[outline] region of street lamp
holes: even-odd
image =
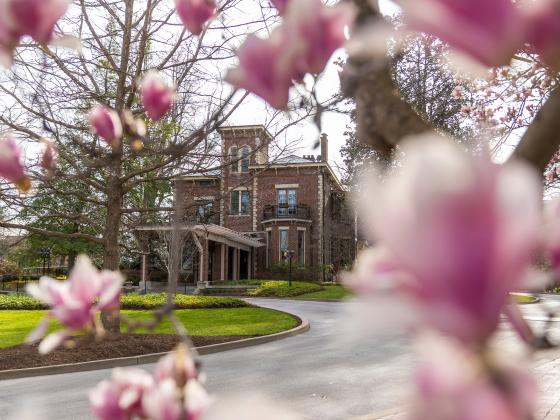
[[[295,253],[295,251],[291,250],[285,250],[284,253],[285,258],[288,259],[289,263],[289,278],[288,276],[289,287],[293,286],[292,285],[292,259]]]
[[[48,260],[48,265],[50,270],[50,263],[51,249],[47,247],[40,249],[40,256],[42,257],[43,263],[42,270],[42,274],[45,275],[46,274],[46,270],[47,262]]]

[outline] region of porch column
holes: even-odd
[[[202,238],[200,242],[201,242],[202,248],[200,255],[199,267],[200,277],[199,282],[208,282],[208,268],[209,270],[208,263],[209,260],[208,255],[208,238]]]
[[[239,260],[240,255],[239,250],[238,248],[234,248],[233,259],[234,257],[233,266],[233,280],[239,280]]]
[[[220,279],[222,282],[225,281],[226,274],[225,271],[227,266],[226,264],[227,244],[221,243],[220,246],[221,250],[220,267]]]
[[[148,257],[150,253],[149,250],[149,242],[145,238],[141,238],[140,242],[141,254],[141,280],[139,284],[139,289],[143,291],[144,290],[148,291],[147,283],[149,274],[148,271]]]
[[[252,270],[253,252],[253,248],[250,248],[250,251],[248,252],[247,269],[247,275],[248,279],[251,279],[252,277]]]

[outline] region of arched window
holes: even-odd
[[[241,163],[241,172],[248,172],[249,170],[249,163],[250,159],[249,157],[250,153],[250,149],[248,145],[244,146],[243,146],[242,150]]]

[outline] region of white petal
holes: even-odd
[[[25,342],[27,344],[31,344],[36,342],[40,340],[45,334],[49,326],[49,317],[45,316],[31,333],[26,337]]]
[[[41,342],[38,349],[40,354],[47,354],[54,350],[57,347],[64,342],[64,340],[68,337],[68,333],[65,329],[61,331],[58,331],[50,334],[43,340]]]

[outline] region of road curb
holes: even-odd
[[[67,373],[83,372],[87,371],[154,363],[168,353],[166,352],[143,355],[100,360],[71,364],[9,370],[0,371],[0,380],[17,379],[38,376],[43,376]],[[259,337],[255,337],[199,347],[195,348],[200,355],[205,355],[215,353],[263,344],[302,334],[310,329],[310,324],[307,319],[291,314],[290,315],[300,320],[301,324],[289,330],[277,333]]]

